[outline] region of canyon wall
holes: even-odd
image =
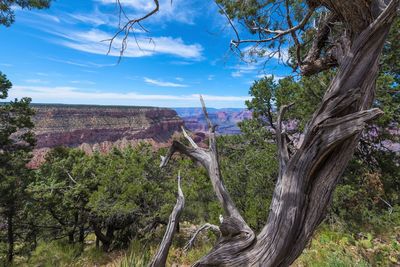
[[[219,126],[216,129],[217,133],[222,134],[240,134],[240,130],[237,124],[242,121],[246,119],[250,119],[252,117],[252,113],[249,110],[240,108],[226,108],[222,109],[208,108],[207,110],[210,118],[214,124]],[[193,132],[207,132],[207,123],[204,116],[203,112],[201,108],[175,108],[175,110],[178,114],[184,121],[186,128]]]
[[[174,110],[165,108],[145,107],[105,106],[67,105],[33,105],[36,113],[33,119],[37,141],[32,165],[39,165],[43,160],[44,156],[49,149],[57,146],[80,147],[89,153],[95,150],[102,152],[106,152],[115,146],[121,148],[144,140],[159,145],[164,143],[168,143],[171,137],[175,132],[179,131],[184,122],[177,114]]]

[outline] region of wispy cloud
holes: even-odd
[[[199,44],[185,44],[181,38],[164,37],[166,36],[147,38],[138,36],[137,38],[131,37],[128,39],[128,43],[130,43],[124,53],[124,57],[140,57],[164,54],[192,60],[200,60],[204,57],[202,55],[203,47]],[[95,54],[106,55],[109,48],[109,42],[104,40],[109,40],[112,35],[96,29],[93,29],[89,31],[54,31],[50,32],[61,38],[56,39],[55,42],[61,45],[77,50]],[[120,46],[122,43],[122,38],[116,38],[108,55],[120,57]]]
[[[50,81],[39,79],[28,79],[24,80],[26,83],[35,84],[48,84],[49,82]]]
[[[71,84],[75,84],[88,85],[95,85],[96,83],[92,81],[84,80],[74,80],[70,81]]]
[[[61,22],[60,18],[59,18],[56,16],[43,13],[36,12],[35,14],[39,17],[45,20],[47,20],[53,22],[59,23]]]
[[[97,63],[88,61],[83,62],[70,60],[65,60],[56,58],[48,57],[47,58],[48,60],[60,63],[76,66],[81,67],[92,68],[96,68],[109,67],[116,66],[116,63],[110,64]]]
[[[208,75],[207,80],[212,81],[210,80],[214,80],[215,76],[216,75]]]
[[[246,64],[239,64],[232,67],[234,70],[231,74],[231,76],[235,78],[240,77],[241,77],[246,74],[254,73],[256,70],[260,68],[261,67],[257,64],[253,63],[250,63]]]
[[[197,10],[197,6],[201,3],[200,1],[170,0],[160,0],[159,2],[160,6],[159,11],[151,17],[145,22],[150,23],[163,23],[171,21],[176,21],[182,23],[190,24],[194,24],[194,20],[199,13]],[[142,16],[155,8],[155,5],[153,1],[145,0],[121,0],[122,7],[124,8],[130,18],[136,18]],[[98,0],[96,1],[104,5],[116,5],[116,0]]]
[[[170,95],[166,94],[162,95],[143,94],[135,92],[124,93],[112,92],[86,91],[80,88],[67,86],[57,87],[35,86],[24,86],[16,85],[10,92],[9,99],[18,98],[28,96],[32,98],[35,103],[58,103],[81,104],[98,104],[121,105],[138,105],[161,106],[175,107],[184,106],[199,106],[199,94],[175,95]],[[248,96],[202,95],[209,107],[240,107],[244,106],[244,101],[251,98]]]
[[[168,82],[152,79],[145,77],[144,80],[146,83],[162,87],[188,87],[188,85],[184,84],[176,83],[172,82]]]

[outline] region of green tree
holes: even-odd
[[[14,247],[16,235],[16,222],[22,210],[26,200],[25,189],[29,183],[31,175],[31,171],[25,166],[31,158],[31,152],[35,143],[35,139],[32,130],[34,126],[31,120],[31,118],[34,113],[30,106],[31,98],[23,98],[19,100],[16,99],[8,103],[2,103],[0,106],[0,217],[6,221],[7,228],[6,239],[8,244],[7,261],[12,262],[14,255]],[[0,81],[1,99],[7,98],[8,90],[13,86],[4,74],[0,73]]]
[[[14,9],[15,7],[19,7],[23,9],[42,9],[47,8],[50,6],[51,0],[2,0],[0,3],[0,25],[10,26],[15,20],[15,16]]]
[[[50,235],[41,235],[45,239],[49,239],[68,237],[69,244],[77,241],[83,244],[85,233],[88,227],[88,212],[86,206],[89,200],[90,195],[97,187],[97,182],[95,174],[96,163],[100,165],[100,162],[94,162],[93,158],[87,156],[80,150],[60,147],[52,150],[46,157],[46,161],[36,172],[36,178],[34,182],[30,184],[29,189],[33,199],[33,204],[37,210],[41,211],[37,220],[37,224],[44,225],[46,230],[53,229]]]

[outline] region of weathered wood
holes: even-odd
[[[304,139],[301,146],[288,162],[280,180],[276,185],[267,224],[258,236],[256,243],[241,252],[237,251],[234,244],[219,244],[225,247],[224,251],[232,251],[231,255],[210,253],[198,261],[194,266],[289,266],[300,254],[323,218],[335,187],[353,153],[359,138],[359,134],[365,123],[382,113],[377,109],[368,110],[371,106],[374,95],[375,81],[378,71],[378,62],[385,39],[395,15],[400,0],[393,0],[381,15],[364,27],[351,44],[351,49],[344,57],[339,67],[338,73],[332,82],[326,93],[320,106],[307,126]],[[335,1],[335,5],[345,2],[353,1]],[[353,23],[359,25],[359,19]]]
[[[177,201],[169,217],[169,219],[163,239],[156,254],[153,259],[149,266],[154,267],[163,267],[165,266],[169,251],[169,249],[172,243],[173,237],[176,231],[180,216],[184,207],[185,199],[181,187],[181,178],[179,173],[178,176],[178,194]]]
[[[221,228],[228,232],[225,236],[222,236],[210,254],[224,257],[223,255],[229,256],[236,250],[238,253],[252,245],[255,240],[255,235],[251,228],[247,224],[239,212],[225,187],[220,170],[215,129],[217,125],[213,125],[209,118],[203,98],[201,97],[202,108],[209,127],[208,137],[209,141],[209,149],[204,149],[193,144],[193,140],[184,132],[184,135],[192,145],[192,147],[188,147],[175,140],[168,151],[166,156],[162,158],[160,167],[165,166],[175,152],[179,152],[190,157],[201,164],[206,169],[217,197],[224,211],[224,220],[220,227]],[[226,244],[231,244],[228,250],[226,250]]]
[[[184,248],[185,253],[186,252],[192,248],[197,237],[201,232],[206,230],[210,229],[213,231],[219,233],[217,234],[221,234],[221,232],[218,226],[209,223],[205,223],[200,227],[198,228],[190,239],[187,243]]]
[[[396,14],[400,0],[357,0],[353,1],[307,0],[310,10],[323,6],[332,13],[332,21],[341,23],[346,32],[328,54],[333,57],[322,63],[321,53],[328,36],[327,28],[321,29],[305,63],[310,65],[313,73],[334,66],[338,66],[337,74],[326,91],[319,107],[306,127],[303,140],[299,148],[291,156],[288,150],[284,131],[282,129],[282,117],[286,107],[282,108],[278,117],[277,132],[277,140],[280,164],[280,172],[274,192],[267,223],[257,238],[238,211],[224,186],[219,166],[215,128],[208,116],[203,99],[201,98],[202,107],[209,127],[209,149],[199,148],[184,130],[184,134],[193,147],[188,147],[174,140],[166,156],[162,158],[161,166],[165,166],[175,152],[180,152],[201,163],[207,171],[216,194],[224,210],[224,220],[220,226],[221,236],[212,250],[197,262],[193,266],[289,266],[301,253],[317,227],[323,219],[336,185],[353,154],[365,124],[383,113],[377,109],[370,109],[374,98],[375,84],[379,68],[379,59],[385,40]]]

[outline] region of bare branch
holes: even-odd
[[[239,34],[231,19],[224,9],[223,9],[221,5],[216,2],[215,2],[219,9],[224,15],[227,19],[230,25],[234,31],[236,36],[237,40],[240,40]],[[231,44],[233,44],[232,42]]]
[[[287,162],[288,162],[290,156],[288,147],[287,140],[286,132],[283,131],[282,123],[282,119],[285,113],[290,107],[294,105],[294,103],[289,103],[291,104],[281,106],[279,111],[278,114],[277,121],[276,134],[277,142],[279,157],[279,161],[280,165],[279,172],[280,172],[279,177],[281,177],[283,172],[285,171]]]
[[[261,31],[267,34],[275,34],[275,35],[269,38],[261,39],[257,39],[235,40],[231,41],[236,45],[238,45],[242,43],[260,43],[269,42],[280,38],[286,35],[301,29],[303,29],[306,24],[309,20],[313,14],[315,10],[314,8],[310,8],[308,12],[301,22],[297,25],[288,29],[284,30],[272,30],[264,28],[263,29],[259,28],[253,28],[253,30],[260,31]]]
[[[203,111],[209,126],[209,140],[210,144],[208,150],[204,150],[200,148],[189,148],[178,142],[174,141],[166,156],[162,158],[161,167],[166,165],[173,154],[178,151],[188,156],[201,163],[206,170],[211,181],[214,190],[217,197],[220,202],[225,214],[224,220],[221,226],[226,234],[222,236],[225,237],[218,242],[230,243],[231,242],[238,250],[250,246],[255,239],[255,234],[246,223],[234,203],[226,189],[223,181],[220,169],[218,157],[217,144],[215,134],[215,128],[210,119],[203,98],[200,96]],[[214,250],[214,253],[228,253],[228,251],[224,252],[225,248]]]
[[[208,124],[209,130],[210,132],[214,132],[215,128],[212,123],[209,117],[205,103],[203,98],[201,94],[200,97],[200,99],[202,107],[203,112],[205,117]]]
[[[294,41],[296,48],[297,68],[297,66],[301,65],[302,62],[301,57],[301,45],[296,33],[296,31],[292,31],[291,34],[292,37]],[[285,0],[286,13],[286,17],[287,21],[289,27],[292,28],[294,27],[291,19],[290,14],[289,1],[287,0]]]
[[[209,158],[206,152],[199,148],[192,148],[188,147],[181,143],[177,141],[173,141],[173,142],[166,155],[167,156],[161,156],[161,161],[160,166],[161,168],[166,166],[171,158],[175,152],[179,152],[190,157],[191,158],[201,163],[205,166],[208,164]]]
[[[120,56],[119,61],[122,57],[127,47],[127,44],[129,36],[134,26],[137,25],[143,29],[143,30],[147,31],[141,24],[140,22],[148,18],[159,11],[159,0],[153,0],[154,4],[155,4],[155,8],[145,15],[139,18],[133,19],[129,19],[124,10],[120,1],[121,0],[116,0],[118,5],[120,9],[120,13],[119,18],[121,24],[121,12],[127,20],[128,20],[120,30],[118,31],[109,39],[103,40],[109,42],[109,46],[107,54],[111,53],[113,43],[118,36],[123,33],[123,38],[121,43]],[[136,38],[135,36],[135,40],[138,46],[139,46]]]
[[[218,233],[220,236],[221,234],[219,227],[215,225],[209,223],[205,223],[205,224],[198,228],[193,235],[186,245],[185,244],[184,251],[186,252],[192,248],[197,237],[201,232],[210,229],[214,232]]]
[[[197,149],[199,148],[197,144],[194,141],[187,133],[183,126],[181,126],[182,131],[185,138],[189,141],[193,148]]]
[[[68,171],[66,171],[66,173],[69,178],[74,184],[78,184],[76,180],[72,177]]]
[[[175,234],[181,213],[184,207],[185,201],[183,193],[181,187],[181,182],[180,171],[178,177],[178,194],[177,201],[169,217],[168,225],[162,241],[159,247],[158,251],[154,257],[150,265],[152,267],[164,267],[165,265],[174,234]]]

